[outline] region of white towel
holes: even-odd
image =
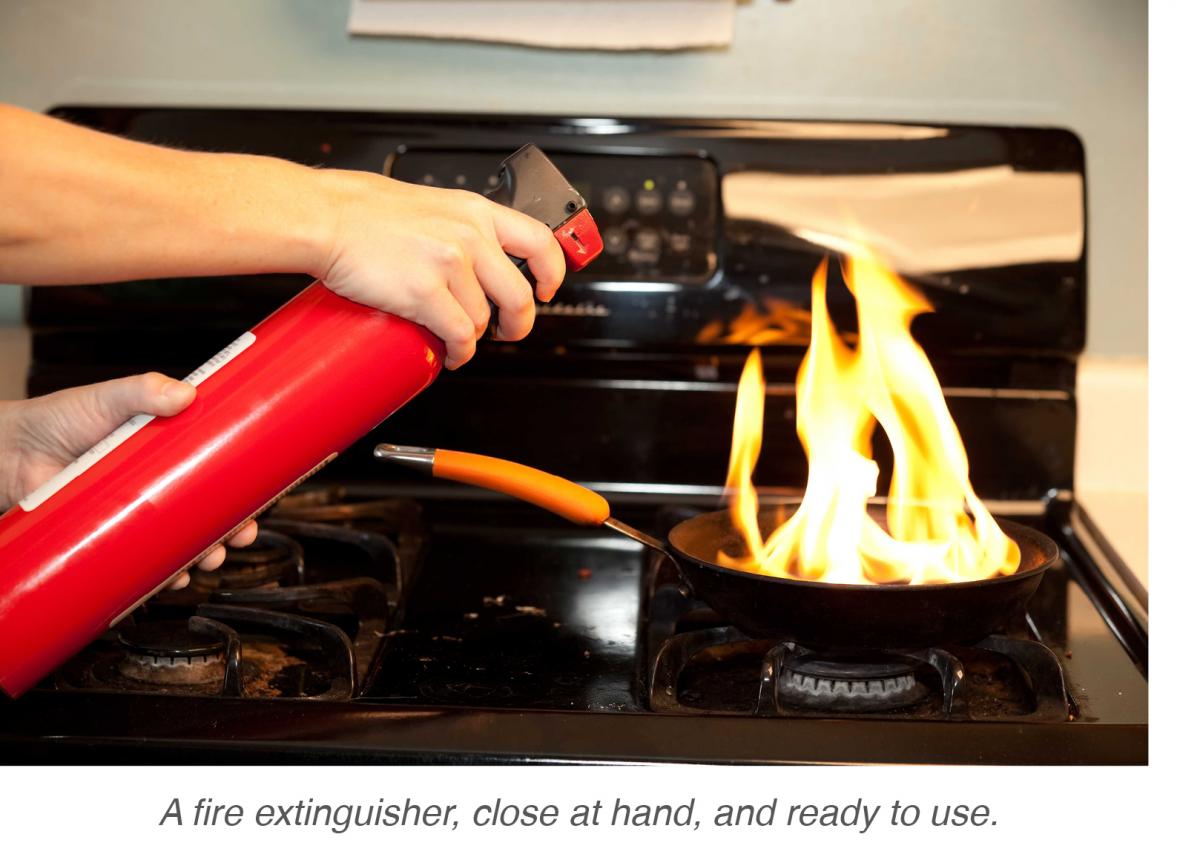
[[[350,34],[431,38],[522,44],[547,48],[628,51],[633,50],[678,50],[727,46],[731,43],[736,0],[352,0],[348,24]]]

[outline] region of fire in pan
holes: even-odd
[[[605,526],[674,559],[687,586],[713,609],[748,634],[765,638],[786,638],[816,649],[904,649],[979,641],[1024,607],[1059,554],[1055,543],[1037,531],[1010,521],[996,520],[1000,527],[1018,546],[1021,558],[1016,572],[1006,575],[960,582],[929,584],[848,584],[757,574],[726,565],[720,560],[745,556],[743,540],[726,509],[700,515],[674,526],[665,542],[612,518],[606,498],[576,483],[517,463],[470,453],[384,444],[375,448],[375,456],[443,478],[495,490],[535,504],[580,525]],[[764,525],[778,517],[778,510],[766,509],[759,514]]]

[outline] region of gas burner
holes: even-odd
[[[826,656],[805,655],[783,660],[777,682],[780,699],[794,706],[818,710],[844,712],[879,712],[912,705],[929,696],[929,689],[915,678],[920,665],[917,661],[898,655],[855,654]]]
[[[190,612],[209,599],[214,592],[223,590],[265,588],[305,582],[305,552],[300,543],[288,535],[261,526],[256,540],[245,548],[226,548],[226,559],[220,567],[213,571],[203,571],[195,567],[189,571],[190,583],[185,589],[160,591],[151,603],[159,609]]]
[[[299,539],[328,540],[340,543],[357,542],[360,551],[372,555],[368,569],[338,563],[336,577],[369,575],[395,585],[398,592],[408,582],[420,556],[426,537],[421,506],[412,500],[395,497],[354,497],[343,487],[328,487],[305,490],[285,496],[271,509],[266,524]],[[324,557],[310,558],[312,568],[330,568],[328,554]],[[374,544],[363,538],[347,539],[347,535],[363,535],[377,539]]]
[[[310,491],[281,501],[291,519],[262,519],[256,541],[244,548],[228,548],[225,562],[215,571],[190,570],[191,583],[184,589],[161,591],[124,622],[70,662],[55,676],[58,687],[74,689],[113,689],[131,692],[214,697],[348,699],[363,681],[400,599],[402,566],[395,541],[366,526],[372,516],[388,513],[395,525],[408,505],[402,499],[344,503],[345,491],[335,488]],[[407,532],[418,549],[420,534],[414,527]]]
[[[207,618],[193,617],[189,619],[167,619],[125,623],[99,640],[88,650],[78,655],[56,674],[55,686],[61,689],[102,689],[129,692],[211,697],[243,695],[242,680],[244,676],[241,646],[236,633],[225,624]]]
[[[957,644],[906,651],[815,652],[789,640],[751,639],[687,592],[671,560],[655,555],[646,560],[643,598],[647,606],[643,678],[652,711],[668,713],[739,714],[785,717],[818,717],[850,714],[869,719],[901,719],[1048,722],[1072,720],[1079,707],[1068,694],[1061,665],[1051,650],[1037,640],[1038,631],[1015,628],[1007,635],[991,635],[969,647]],[[694,512],[670,507],[661,513],[665,528]]]
[[[818,655],[791,641],[752,640],[733,627],[717,626],[668,635],[650,661],[647,683],[651,710],[664,713],[739,714],[785,717],[817,717],[852,713],[861,718],[999,720],[1033,722],[1069,721],[1079,708],[1068,695],[1061,666],[1050,650],[1036,641],[993,635],[970,647],[952,646],[915,651]]]
[[[167,621],[145,622],[124,628],[118,633],[117,640],[124,650],[123,657],[116,667],[118,672],[126,678],[141,682],[174,686],[208,684],[223,679],[226,663],[226,644],[220,635],[212,631],[196,629],[184,621]]]
[[[291,614],[243,606],[203,604],[191,618],[127,622],[72,660],[57,673],[55,685],[60,689],[100,689],[142,693],[220,698],[262,698],[347,699],[353,695],[357,684],[355,650],[345,633],[332,624]]]
[[[210,572],[196,571],[191,574],[210,590],[255,588],[302,580],[304,569],[304,555],[300,544],[289,536],[267,529],[261,529],[254,543],[242,548],[227,548],[225,561],[217,570]]]
[[[321,523],[377,533],[395,541],[418,530],[421,512],[420,506],[411,500],[399,498],[352,498],[342,486],[307,490],[286,496],[278,501],[270,513],[270,517],[297,522]]]

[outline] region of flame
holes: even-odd
[[[697,342],[704,343],[764,345],[774,343],[807,343],[810,338],[812,315],[807,309],[795,307],[783,300],[767,296],[763,301],[764,308],[760,310],[751,305],[745,306],[738,316],[727,323],[715,320],[706,325],[697,335]]]
[[[928,584],[980,579],[1016,571],[1021,557],[1017,545],[1003,533],[970,486],[967,455],[930,362],[909,332],[914,316],[933,310],[921,295],[863,248],[848,258],[844,274],[858,308],[859,332],[856,348],[848,345],[834,329],[826,305],[827,261],[820,264],[812,280],[812,334],[809,350],[799,368],[796,385],[796,430],[809,460],[808,482],[800,509],[763,539],[752,474],[760,453],[765,392],[761,358],[756,348],[745,363],[738,389],[731,456],[726,483],[732,519],[748,550],[744,558],[720,557],[723,564],[766,575],[852,584]],[[883,428],[894,454],[893,476],[887,499],[886,529],[868,514],[868,501],[876,494],[880,467],[872,460],[871,439],[876,423]]]

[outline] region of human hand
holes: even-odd
[[[128,419],[142,412],[168,418],[184,410],[196,396],[195,387],[159,373],[145,373],[86,386],[67,389],[29,400],[0,403],[0,510],[5,510],[48,480]],[[234,547],[246,546],[258,536],[256,523],[251,521],[225,543]],[[218,545],[196,564],[201,570],[214,570],[225,560],[225,548]],[[175,588],[186,586],[188,578],[185,572],[171,584]]]
[[[328,287],[348,299],[385,310],[425,326],[447,344],[446,368],[455,369],[473,357],[477,340],[486,330],[490,320],[489,297],[500,310],[499,339],[520,340],[533,328],[535,309],[530,285],[505,254],[525,259],[537,282],[536,295],[542,301],[550,301],[565,275],[565,259],[550,229],[537,220],[471,192],[415,185],[364,172],[329,170],[320,172],[330,193],[336,215],[324,263],[311,273]]]

